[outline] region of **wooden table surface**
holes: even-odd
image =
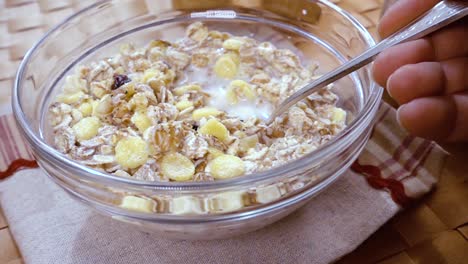
[[[468,144],[443,145],[451,155],[447,160],[442,171],[440,182],[435,190],[416,204],[396,216],[381,228],[353,252],[338,262],[342,264],[351,263],[365,264],[369,263],[394,264],[441,263],[468,264]],[[16,69],[22,57],[29,47],[51,26],[84,5],[84,1],[74,0],[0,0],[0,99],[0,108],[5,105],[10,95],[10,89]],[[376,25],[380,16],[383,0],[333,0],[339,5],[350,12],[355,16],[376,36]],[[16,246],[0,207],[0,263],[11,264],[22,263],[21,254]]]

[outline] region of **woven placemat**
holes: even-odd
[[[465,160],[468,155],[468,145],[447,146],[452,155],[445,166],[440,183],[436,191],[420,202],[391,220],[356,250],[338,263],[403,263],[465,263],[468,258],[468,188],[468,165]],[[0,109],[9,109],[9,97],[13,80],[17,67],[25,53],[45,32],[49,28],[74,12],[93,1],[87,0],[0,0],[0,99]],[[337,4],[351,13],[377,38],[376,25],[380,17],[384,0],[332,0]],[[0,212],[0,263],[22,263],[20,253],[15,245],[8,228],[8,224]],[[151,0],[145,0],[146,3],[150,6]]]

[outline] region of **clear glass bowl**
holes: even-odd
[[[152,1],[150,6],[144,1],[102,1],[84,9],[66,20],[46,34],[27,54],[20,66],[15,83],[13,102],[14,113],[21,131],[29,142],[41,168],[59,185],[73,197],[102,213],[167,237],[186,239],[211,239],[227,237],[255,230],[278,220],[300,207],[342,175],[357,157],[368,140],[375,115],[380,103],[382,89],[372,81],[369,66],[335,83],[334,90],[340,97],[339,105],[348,112],[348,127],[332,140],[315,151],[284,166],[246,176],[223,181],[174,183],[148,182],[118,177],[88,168],[69,159],[53,148],[46,115],[51,100],[60,89],[64,77],[77,65],[117,53],[119,44],[130,42],[141,45],[153,39],[173,40],[183,35],[183,27],[194,21],[203,21],[212,29],[229,32],[236,35],[248,35],[260,41],[267,40],[278,46],[295,50],[306,64],[315,61],[320,62],[320,71],[327,71],[375,44],[372,37],[356,20],[339,8],[327,1],[288,1],[284,0],[232,1]],[[133,195],[150,199],[154,205],[154,213],[145,213],[128,210],[119,206],[124,195]]]

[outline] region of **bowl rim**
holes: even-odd
[[[220,181],[200,182],[154,182],[144,181],[116,176],[109,173],[93,169],[70,159],[42,140],[30,127],[20,102],[21,84],[30,61],[36,50],[56,32],[69,22],[90,10],[103,4],[111,2],[113,0],[104,0],[95,3],[84,8],[73,14],[61,22],[45,33],[41,39],[37,41],[24,57],[19,66],[14,83],[12,97],[12,103],[13,113],[19,127],[34,150],[39,152],[51,160],[64,165],[73,170],[80,173],[79,177],[82,177],[97,182],[129,186],[136,188],[150,188],[153,190],[174,190],[185,191],[219,189],[230,189],[236,186],[273,179],[292,173],[303,168],[311,163],[315,163],[325,157],[334,152],[335,149],[349,141],[344,139],[351,137],[354,131],[372,118],[371,114],[380,102],[380,91],[375,92],[378,86],[370,77],[370,100],[365,101],[362,109],[348,127],[328,142],[322,145],[316,150],[288,163],[263,171],[250,174],[246,177],[239,177]],[[368,30],[354,17],[346,11],[327,0],[317,0],[317,2],[326,6],[349,21],[359,33],[368,46],[372,46],[376,43]]]

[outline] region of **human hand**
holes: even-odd
[[[376,82],[385,87],[392,98],[396,100],[400,105],[397,113],[400,124],[413,135],[431,139],[453,141],[468,141],[468,18],[463,19],[424,38],[397,45],[381,53],[374,62],[374,78]],[[434,6],[440,0],[400,0],[390,8],[381,21],[379,28],[380,35],[384,38],[396,31]]]

